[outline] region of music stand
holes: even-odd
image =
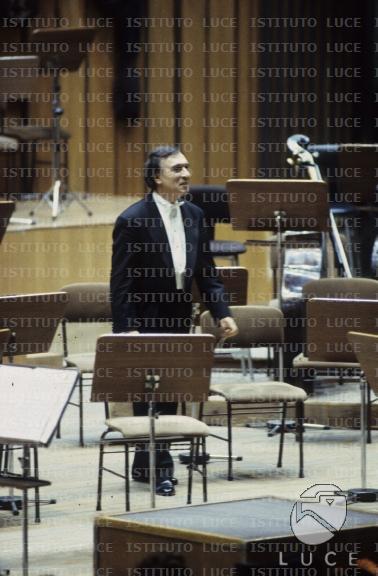
[[[45,28],[32,31],[32,41],[35,46],[35,50],[39,54],[41,66],[50,72],[52,76],[52,90],[53,98],[52,103],[53,133],[52,184],[50,189],[44,194],[34,210],[29,214],[33,215],[43,201],[49,204],[52,210],[52,217],[53,221],[64,208],[60,202],[60,189],[61,185],[60,162],[60,118],[64,111],[60,102],[60,87],[59,76],[61,70],[77,71],[87,52],[87,46],[93,41],[96,31],[92,28],[63,28],[57,29]],[[66,192],[67,207],[74,199],[85,210],[88,216],[92,215],[91,211],[75,192]]]
[[[8,225],[15,207],[15,203],[11,201],[0,201],[0,244],[4,236]]]
[[[63,317],[67,301],[67,296],[65,292],[7,296],[0,296],[0,329],[10,329],[11,335],[3,356],[8,356],[11,364],[14,356],[48,352],[58,326]],[[0,499],[0,509],[11,509],[13,514],[17,514],[22,503],[11,495]],[[36,493],[36,522],[39,522],[39,496],[37,488]]]
[[[57,427],[78,379],[78,372],[75,370],[5,365],[0,365],[0,444],[10,444],[23,445],[23,455],[21,459],[22,469],[22,475],[0,473],[0,486],[15,488],[22,490],[23,526],[23,576],[28,576],[28,490],[50,485],[50,482],[32,476],[30,468],[30,447],[48,446],[51,442]]]
[[[213,362],[213,351],[215,339],[212,335],[186,334],[161,334],[157,335],[145,334],[135,335],[123,334],[102,335],[97,341],[96,355],[92,386],[91,401],[112,402],[148,402],[149,433],[149,458],[151,507],[155,508],[155,490],[156,480],[155,457],[155,421],[158,417],[154,405],[158,402],[202,402],[207,399]]]
[[[329,214],[327,192],[327,184],[323,182],[300,180],[233,179],[226,182],[229,198],[229,206],[233,230],[275,231],[276,233],[278,298],[279,307],[281,307],[282,259],[282,233],[287,230],[308,230],[312,232],[327,232]]]

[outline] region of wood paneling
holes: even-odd
[[[112,242],[111,237],[113,225],[100,225],[96,226],[79,226],[51,229],[33,229],[22,232],[7,232],[1,246],[0,294],[18,294],[59,290],[63,285],[73,282],[83,282],[92,281],[105,282],[109,280]]]
[[[205,36],[204,20],[206,13],[206,2],[193,3],[192,0],[183,0],[181,13],[182,21],[181,36],[183,48],[181,55],[181,64],[183,72],[181,83],[182,94],[181,109],[182,117],[187,120],[181,130],[181,144],[183,150],[190,160],[192,171],[192,183],[199,184],[204,183],[203,174],[205,167],[204,157],[205,135],[204,121],[206,109],[204,99],[205,93],[205,83],[204,72],[206,59],[204,50]]]
[[[236,138],[238,126],[238,120],[236,112],[237,90],[237,30],[236,5],[235,1],[223,0],[209,0],[209,9],[206,21],[206,51],[208,55],[207,61],[208,65],[205,72],[206,78],[206,91],[205,96],[207,104],[204,121],[206,132],[205,153],[208,157],[204,179],[211,184],[222,184],[229,179],[237,177],[237,172],[235,164],[237,143]]]

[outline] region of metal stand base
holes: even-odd
[[[271,420],[266,422],[266,425],[268,429],[268,436],[271,437],[277,434],[281,433],[282,420]],[[329,430],[332,428],[327,425],[304,423],[303,426],[304,430],[308,429],[321,430]],[[285,426],[284,433],[296,433],[296,424],[295,420],[285,420]]]
[[[59,214],[67,208],[75,201],[82,207],[88,216],[92,216],[94,214],[80,198],[77,193],[71,192],[67,192],[63,194],[63,200],[61,203],[59,200],[59,194],[57,198],[57,193],[54,194],[54,187],[43,194],[42,198],[39,201],[34,209],[30,211],[29,215],[32,216],[34,215],[42,203],[45,202],[49,205],[52,210],[52,220],[55,220]]]
[[[353,489],[349,489],[345,494],[347,498],[347,502],[350,503],[364,502],[365,503],[378,502],[378,489],[368,488],[355,488]]]

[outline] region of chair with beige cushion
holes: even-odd
[[[97,510],[102,510],[103,471],[124,479],[125,485],[126,510],[130,510],[129,454],[138,444],[149,444],[151,439],[151,421],[148,416],[130,416],[129,402],[180,402],[184,401],[199,402],[207,398],[213,358],[214,338],[210,335],[192,334],[188,335],[172,334],[168,335],[144,334],[108,334],[98,338],[91,401],[109,402],[109,415],[105,422],[107,427],[100,440],[98,479]],[[200,448],[203,456],[201,473],[202,477],[203,500],[207,502],[206,451],[206,437],[210,434],[207,425],[196,418],[183,415],[159,415],[152,419],[155,432],[155,438],[158,443],[176,444],[190,446],[190,459],[188,481],[187,503],[191,504],[192,490],[192,473],[194,468],[199,469],[195,464],[195,455]],[[104,455],[124,452],[124,473],[104,465]],[[157,388],[151,388],[148,383],[155,377]]]
[[[302,331],[302,341],[305,343],[322,334],[318,331],[308,333],[307,326],[317,320],[307,317],[308,313],[307,302],[311,299],[321,298],[325,299],[368,300],[378,300],[378,281],[370,278],[324,278],[308,282],[303,288],[303,307],[302,314],[303,318],[302,327],[297,329]],[[337,358],[328,356],[327,364],[324,363],[325,358],[317,358],[312,354],[308,355],[305,351],[293,358],[293,365],[298,379],[308,392],[313,391],[317,376],[336,376],[341,385],[344,381],[346,375],[360,368],[354,355],[347,352],[346,357],[339,353]],[[346,345],[348,326],[345,323],[344,330],[332,331],[332,341],[339,336],[343,339],[339,344],[339,348]],[[316,303],[310,310],[317,311]],[[350,314],[353,314],[353,305],[351,305]],[[357,316],[353,322],[360,322]],[[326,330],[328,338],[331,331]],[[338,312],[339,324],[342,323]],[[331,307],[330,313],[334,312]]]
[[[287,405],[295,404],[296,434],[299,441],[299,477],[303,477],[303,426],[305,393],[302,389],[284,382],[283,377],[282,347],[283,343],[284,318],[282,313],[279,309],[268,306],[241,306],[239,307],[230,307],[239,329],[239,334],[227,340],[227,346],[248,349],[259,346],[270,347],[276,351],[278,356],[278,380],[271,380],[251,381],[237,373],[227,377],[223,374],[218,375],[214,371],[210,386],[210,395],[221,397],[226,401],[227,429],[227,437],[214,436],[226,441],[228,446],[228,479],[233,480],[232,461],[233,457],[232,434],[232,417],[237,413],[249,414],[257,411],[267,413],[280,410],[281,414],[281,430],[278,463],[278,467],[282,467],[282,458]],[[201,327],[203,332],[217,335],[218,331],[209,313],[205,312],[201,317]]]
[[[311,298],[306,304],[306,348],[305,353],[295,357],[293,364],[298,374],[298,379],[302,380],[305,386],[309,373],[312,381],[317,378],[323,379],[338,376],[339,383],[343,383],[347,375],[358,376],[360,371],[360,366],[352,346],[348,340],[348,331],[356,329],[372,333],[378,333],[376,322],[378,315],[378,299],[374,299],[377,293],[373,290],[364,294],[370,294],[371,298],[367,299],[353,297],[347,298]],[[370,442],[370,394],[368,389],[368,441]],[[373,280],[369,284],[375,289],[378,283]],[[355,294],[359,295],[363,292],[348,292],[349,295]],[[363,282],[366,288],[368,284]]]
[[[110,292],[108,283],[93,282],[91,283],[75,283],[66,285],[61,289],[68,294],[68,302],[62,324],[63,346],[64,361],[66,366],[78,368],[80,372],[79,385],[79,397],[77,406],[79,410],[79,445],[84,446],[84,438],[83,391],[84,381],[91,378],[93,373],[95,358],[96,339],[99,334],[109,328],[112,318],[110,304]],[[76,332],[84,324],[99,324],[93,328],[93,333],[89,334],[85,342],[77,342],[83,337]],[[104,323],[106,324],[106,329],[102,324]],[[73,351],[73,346],[77,351]]]

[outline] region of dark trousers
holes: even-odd
[[[156,469],[156,478],[158,482],[166,478],[172,477],[174,467],[172,457],[169,451],[169,444],[158,442],[156,445],[156,453],[155,457]],[[132,469],[132,474],[133,478],[147,480],[149,479],[149,456],[148,445],[142,444],[137,444],[135,450],[135,454]],[[177,410],[177,403],[160,402],[155,404],[155,412],[162,414],[176,414]],[[135,416],[146,416],[148,413],[148,403],[133,403],[133,411]]]

